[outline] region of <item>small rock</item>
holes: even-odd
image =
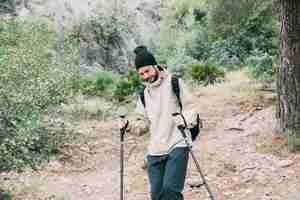
[[[283,168],[291,166],[291,165],[295,163],[291,160],[283,160],[279,162],[278,165],[278,166]]]
[[[246,195],[247,194],[253,193],[253,189],[247,189],[244,191]]]
[[[188,185],[192,188],[199,188],[203,185],[203,181],[202,181],[198,179],[199,180],[193,179],[188,181]]]
[[[63,166],[60,162],[56,160],[53,160],[49,162],[49,167],[53,170],[58,170],[62,168]]]

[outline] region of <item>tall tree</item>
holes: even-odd
[[[300,137],[300,0],[280,0],[281,15],[280,58],[280,65],[278,69],[277,78],[277,84],[278,100],[276,117],[277,117],[279,124],[279,129],[281,133],[288,134],[289,138],[292,138],[292,150],[295,146],[295,138]]]

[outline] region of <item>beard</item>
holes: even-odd
[[[149,83],[154,83],[157,79],[158,81],[158,76],[159,76],[157,72],[155,75],[155,76],[148,78],[150,79],[144,80]]]

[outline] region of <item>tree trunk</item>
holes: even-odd
[[[8,0],[9,6],[11,10],[11,13],[14,15],[16,15],[16,1],[14,0]]]
[[[281,10],[281,15],[280,58],[280,65],[278,69],[277,78],[277,86],[278,98],[277,111],[276,116],[278,120],[279,130],[280,132],[289,136],[293,136],[293,138],[300,137],[300,0],[280,0]]]
[[[16,4],[15,0],[0,0],[0,14],[6,14],[10,13],[14,15],[16,15]]]

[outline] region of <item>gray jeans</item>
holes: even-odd
[[[166,155],[160,156],[153,156],[149,155],[147,156],[148,164],[148,173],[150,185],[151,199],[154,200],[183,200],[184,198],[182,192],[184,185],[186,174],[188,162],[189,153],[187,147],[182,147],[180,148],[176,148]]]

